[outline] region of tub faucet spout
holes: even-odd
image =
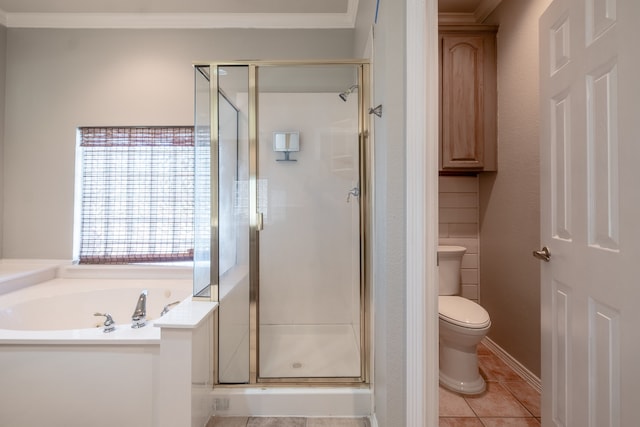
[[[143,290],[140,295],[137,302],[134,312],[132,316],[132,328],[140,328],[146,326],[146,308],[147,290]]]

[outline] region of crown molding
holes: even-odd
[[[477,22],[474,13],[438,13],[438,20],[439,24],[476,24]]]
[[[106,29],[188,29],[241,28],[272,29],[344,29],[354,28],[358,7],[358,0],[349,0],[346,13],[8,13],[0,10],[0,24],[10,28]]]
[[[178,14],[148,13],[47,13],[18,13],[7,15],[7,27],[14,28],[113,29],[185,29],[240,28],[253,28],[272,29],[295,28],[309,29],[324,28],[354,28],[347,14],[314,14],[294,13],[286,14],[264,13],[249,14],[245,13],[192,13]]]
[[[440,13],[438,17],[438,22],[441,24],[480,24],[484,22],[494,10],[498,7],[502,0],[482,0],[473,12],[457,13]]]

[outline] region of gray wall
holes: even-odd
[[[373,46],[373,91],[371,106],[384,105],[382,118],[373,117],[375,148],[374,177],[374,254],[373,283],[374,305],[373,309],[374,347],[374,367],[373,378],[375,394],[374,401],[376,419],[380,427],[394,427],[406,425],[406,334],[405,313],[406,309],[405,198],[405,61],[405,0],[381,1]],[[375,1],[366,2],[370,8],[367,13],[359,13],[363,20],[356,25],[356,46],[363,49],[369,36],[375,12]]]
[[[532,372],[540,377],[540,264],[531,256],[532,250],[540,247],[539,155],[538,44],[538,19],[550,0],[511,0],[502,2],[498,9],[490,16],[489,23],[499,24],[498,47],[498,173],[480,175],[480,263],[481,303],[488,311],[493,321],[489,337]]]
[[[63,30],[10,28],[7,32],[6,125],[3,163],[4,171],[4,209],[2,250],[5,258],[50,258],[71,259],[72,253],[76,127],[90,125],[170,125],[189,124],[193,122],[193,71],[191,65],[194,60],[227,60],[251,58],[266,59],[351,58],[353,46],[353,30]]]
[[[7,31],[6,27],[0,25],[0,242],[2,242],[3,228],[4,196],[3,198],[4,190],[4,146],[5,124],[5,87],[6,65],[6,49]],[[0,260],[2,257],[2,245],[0,245]]]

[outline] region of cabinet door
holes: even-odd
[[[495,73],[491,72],[495,65],[495,50],[493,42],[494,33],[481,33],[479,34],[443,34],[442,39],[442,95],[442,136],[441,153],[442,169],[495,170],[495,100],[494,87]]]

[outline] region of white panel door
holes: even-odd
[[[540,19],[541,133],[541,243],[550,249],[550,262],[541,261],[543,426],[605,427],[609,426],[640,427],[640,276],[637,272],[640,266],[640,80],[640,0],[555,0]]]

